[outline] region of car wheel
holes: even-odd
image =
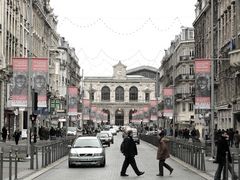
[[[73,167],[73,163],[72,165],[69,161],[68,163],[68,167],[71,168]]]
[[[106,162],[105,158],[103,162],[103,163],[100,164],[100,167],[105,167]]]

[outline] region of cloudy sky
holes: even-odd
[[[162,58],[164,54],[164,49],[168,49],[172,40],[179,34],[182,26],[192,27],[192,24],[195,18],[195,5],[197,0],[145,0],[50,0],[51,7],[54,8],[54,12],[58,17],[58,33],[68,41],[70,46],[76,48],[76,53],[79,59],[79,63],[83,71],[83,76],[112,76],[113,72],[112,66],[116,64],[120,61],[129,69],[144,65],[152,66],[156,68],[160,67]]]

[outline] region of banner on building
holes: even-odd
[[[28,59],[26,58],[14,58],[12,59],[13,71],[13,85],[10,93],[12,101],[11,102],[13,103],[11,103],[13,107],[27,107],[28,95]]]
[[[77,116],[78,112],[77,114],[78,97],[78,88],[74,86],[70,86],[72,87],[68,87],[68,115],[73,116]]]
[[[150,120],[155,121],[157,120],[157,113],[158,109],[157,111],[157,105],[158,103],[157,102],[159,101],[155,100],[150,100]]]
[[[38,93],[38,107],[47,107],[47,92],[48,74],[48,59],[46,58],[32,58],[32,69],[33,81],[33,85],[34,91]]]
[[[144,105],[143,110],[143,122],[147,123],[148,121],[149,123],[149,105]]]
[[[96,122],[96,117],[97,109],[96,105],[92,105],[91,107],[91,111],[90,116],[91,114],[91,120],[94,122]]]
[[[83,99],[82,103],[83,101],[83,120],[90,120],[90,100],[88,99]]]
[[[169,117],[173,117],[173,88],[171,87],[169,88],[164,88],[163,91],[164,104],[164,108],[163,110],[164,116]]]
[[[210,97],[211,89],[210,84],[211,63],[209,59],[198,59],[196,60],[195,61],[195,109],[210,109]]]

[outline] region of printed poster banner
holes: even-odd
[[[77,116],[78,112],[77,114],[77,102],[78,92],[78,88],[73,86],[69,87],[68,88],[68,115],[73,116]]]
[[[83,99],[83,120],[90,120],[90,100],[88,99]]]
[[[163,110],[164,116],[169,117],[173,117],[173,88],[169,87],[171,88],[164,88],[163,91],[164,104],[164,108]]]
[[[195,109],[210,109],[210,97],[211,93],[210,82],[211,63],[209,59],[199,59],[195,60],[195,77],[196,75],[195,82]]]
[[[155,100],[150,100],[150,120],[155,121],[157,121],[157,102],[159,101]]]
[[[48,59],[46,58],[32,58],[32,66],[33,82],[33,86],[36,93],[37,91],[38,95],[38,107],[47,107],[47,86],[48,80],[47,82],[48,76]]]
[[[149,105],[144,105],[143,110],[143,122],[148,123],[149,121]]]
[[[12,59],[13,69],[13,85],[11,89],[10,95],[12,100],[11,103],[13,107],[27,107],[28,95],[28,59],[26,58],[14,58]]]
[[[96,122],[96,115],[97,109],[96,105],[92,105],[91,110],[91,120],[94,122]]]

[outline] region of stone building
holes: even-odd
[[[217,1],[203,0],[198,0],[196,6],[196,18],[194,21],[193,25],[195,29],[195,44],[196,58],[207,58],[212,60],[214,65],[214,96],[215,128],[220,129],[228,129],[230,128],[239,129],[240,125],[240,104],[238,100],[240,95],[239,91],[240,79],[239,59],[240,53],[239,34],[240,30],[239,26],[240,22],[240,2],[237,0],[221,0]],[[211,12],[211,2],[213,3],[213,16]],[[211,44],[211,40],[213,37],[213,44]],[[214,28],[212,33],[211,26]],[[213,26],[211,23],[212,20]]]
[[[126,66],[120,62],[113,67],[113,77],[84,77],[83,84],[84,94],[84,98],[90,99],[91,105],[95,106],[102,111],[108,114],[108,123],[113,124],[121,125],[128,124],[132,117],[132,113],[135,112],[140,111],[145,105],[149,105],[150,100],[155,99],[155,80],[151,79],[138,75],[127,75]]]
[[[163,126],[168,127],[169,123],[173,123],[171,118],[174,118],[175,128],[187,128],[192,127],[192,123],[195,123],[196,120],[194,114],[194,89],[195,85],[194,66],[194,57],[195,53],[194,40],[194,32],[193,28],[187,27],[182,27],[180,34],[176,36],[174,40],[171,43],[169,49],[165,51],[165,55],[163,58],[162,63],[160,68],[160,99],[163,101],[164,98],[162,93],[164,88],[169,87],[174,87],[174,117],[164,118],[162,120]],[[163,111],[163,104],[162,109]]]

